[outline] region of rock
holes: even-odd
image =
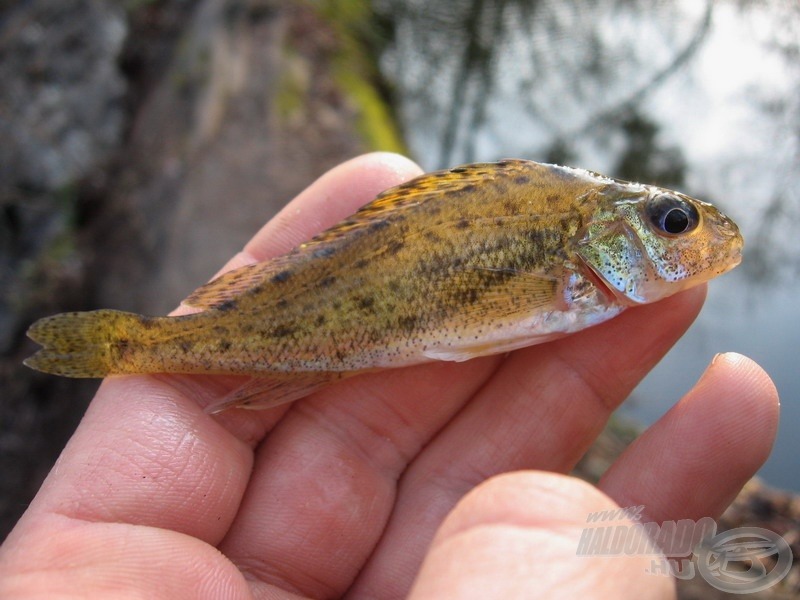
[[[117,4],[96,0],[38,0],[22,3],[6,12],[0,32],[0,81],[0,103],[4,114],[14,116],[0,120],[0,186],[46,191],[56,190],[84,176],[118,144],[124,124],[123,97],[126,85],[117,67],[117,60],[126,35],[125,14]]]
[[[57,3],[46,0],[35,0],[7,9],[0,23],[0,115],[0,238],[0,351],[8,351],[19,333],[33,289],[43,262],[69,279],[73,278],[75,265],[70,256],[76,184],[105,161],[121,140],[125,118],[122,100],[127,86],[116,64],[127,32],[125,14],[117,4],[95,0],[67,0]]]
[[[165,313],[215,273],[283,205],[319,175],[342,160],[368,149],[356,130],[357,116],[334,80],[332,62],[338,49],[332,29],[310,6],[253,0],[204,0],[196,4],[176,45],[177,49],[165,73],[138,110],[124,155],[128,158],[114,176],[107,204],[111,208],[100,222],[92,247],[119,247],[125,251],[103,254],[94,269],[105,274],[99,283],[97,303],[137,312]],[[289,80],[296,80],[298,71],[305,74],[292,93],[291,115],[284,114],[280,101]]]
[[[33,0],[6,4],[0,15],[0,222],[0,387],[3,391],[0,413],[0,537],[4,536],[35,491],[79,419],[95,384],[64,380],[49,383],[21,366],[22,357],[33,347],[24,342],[23,332],[32,317],[77,306],[75,300],[83,288],[84,262],[77,248],[76,216],[80,183],[105,164],[121,142],[127,116],[123,105],[126,83],[116,64],[127,32],[126,15],[120,4],[101,0]]]

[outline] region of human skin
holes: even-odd
[[[76,432],[31,505],[0,550],[0,597],[229,598],[509,598],[520,597],[673,598],[673,581],[645,573],[652,557],[583,557],[575,554],[589,512],[644,504],[643,522],[718,517],[768,455],[778,426],[779,404],[775,386],[757,364],[737,354],[718,355],[692,390],[624,452],[595,487],[567,475],[604,427],[609,415],[691,324],[704,301],[704,285],[657,303],[632,309],[604,324],[551,343],[462,363],[436,363],[357,376],[289,405],[259,412],[234,410],[210,417],[202,409],[241,383],[242,378],[166,375],[106,378]],[[401,156],[379,153],[356,158],[333,169],[310,186],[273,219],[225,266],[226,270],[283,253],[351,213],[382,190],[420,174],[420,168]]]

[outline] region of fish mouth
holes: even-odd
[[[723,268],[719,270],[718,274],[726,273],[742,263],[743,257],[744,240],[737,225],[724,215],[721,215],[722,219],[721,223],[716,223],[716,232],[720,240],[724,243],[728,245],[726,260]]]
[[[587,262],[581,257],[580,259],[584,267],[582,274],[588,281],[596,287],[605,299],[608,304],[632,304],[629,298],[617,289],[610,286],[602,276]]]

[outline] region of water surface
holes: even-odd
[[[414,155],[427,170],[477,160],[521,157],[580,166],[615,176],[673,187],[718,205],[741,225],[746,242],[743,266],[711,284],[707,304],[691,330],[634,393],[620,412],[651,424],[694,383],[716,352],[736,351],[756,359],[773,377],[782,397],[782,421],[775,450],[760,474],[773,485],[800,491],[800,437],[793,434],[800,424],[800,370],[797,365],[800,337],[800,244],[796,243],[800,217],[800,3],[772,0],[665,1],[651,0],[599,0],[595,2],[543,0],[464,0],[438,4],[412,0],[376,2],[394,28],[394,38],[383,53],[382,68],[396,87],[404,129]]]

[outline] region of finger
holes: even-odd
[[[61,515],[52,514],[40,519],[38,528],[28,532],[19,544],[5,543],[0,564],[0,598],[60,598],[71,597],[98,598],[200,598],[253,599],[248,583],[239,571],[214,548],[196,539],[171,531],[118,523],[95,523],[90,525]]]
[[[643,506],[649,518],[656,521],[718,517],[768,457],[776,435],[779,417],[779,403],[777,391],[767,374],[751,360],[736,354],[718,355],[693,389],[663,417],[634,442],[611,467],[598,485],[622,506]]]
[[[438,363],[363,375],[295,403],[259,449],[253,473],[240,513],[220,549],[252,579],[310,597],[338,597],[349,588],[379,540],[394,505],[397,482],[411,460],[463,406],[501,361],[499,357],[489,357],[466,364]]]
[[[519,472],[493,478],[469,493],[446,518],[432,543],[410,595],[410,599],[469,598],[496,599],[537,597],[594,598],[673,598],[674,592],[672,579],[646,574],[653,556],[579,556],[577,552],[588,514],[618,508],[612,501],[590,485],[577,479],[545,472]],[[634,535],[643,533],[633,528]]]
[[[175,530],[215,544],[221,540],[236,513],[251,472],[253,446],[263,435],[267,425],[255,415],[238,420],[241,430],[226,429],[203,413],[197,403],[197,396],[221,392],[220,388],[209,390],[213,378],[197,378],[203,384],[192,386],[190,377],[110,377],[103,383],[85,417],[21,523],[22,528],[42,514],[54,513],[89,522],[131,523]],[[331,203],[342,201],[349,213],[383,189],[415,174],[419,169],[407,160],[393,155],[367,155],[329,173],[322,183],[316,182],[293,207],[302,211],[306,203],[315,206],[328,203],[331,191],[353,190],[349,195],[334,198]],[[338,218],[332,207],[301,228],[292,227],[288,216],[272,231],[287,243],[293,240],[286,227],[300,235],[310,234],[312,228],[331,224],[324,220]],[[269,245],[265,238],[258,244]]]
[[[513,353],[474,399],[425,450],[405,474],[392,518],[380,543],[353,590],[353,594],[402,596],[406,592],[436,529],[458,500],[469,490],[491,476],[507,471],[531,468],[563,472],[569,471],[603,428],[611,412],[676,341],[694,319],[705,297],[702,287],[652,305],[636,307],[609,322],[557,341]]]

